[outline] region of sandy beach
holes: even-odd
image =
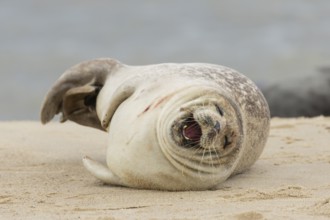
[[[107,142],[107,134],[94,129],[84,127],[71,123],[60,124],[56,122],[43,126],[37,122],[18,121],[14,122],[0,122],[0,155],[1,159],[0,178],[0,219],[98,219],[102,220],[119,219],[229,219],[248,220],[271,219],[330,219],[330,117],[317,117],[310,119],[301,118],[291,119],[272,119],[270,136],[265,149],[261,157],[249,171],[229,179],[215,190],[203,191],[172,192],[141,190],[104,185],[88,173],[84,168],[81,161],[82,156],[87,155],[104,162]]]

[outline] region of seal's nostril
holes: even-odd
[[[219,121],[216,121],[215,126],[214,124],[214,128],[218,133],[220,131],[221,127]]]

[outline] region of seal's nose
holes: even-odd
[[[218,134],[220,132],[221,126],[219,122],[220,121],[216,121],[216,124],[215,122],[214,128]]]

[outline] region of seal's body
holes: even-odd
[[[202,190],[214,187],[232,175],[243,171],[251,166],[261,154],[267,139],[269,128],[269,111],[267,103],[258,88],[248,78],[233,70],[222,66],[198,63],[186,64],[162,64],[142,66],[128,66],[111,59],[99,59],[82,63],[66,71],[47,95],[42,111],[42,122],[46,124],[56,113],[63,112],[63,121],[71,120],[81,124],[105,130],[109,133],[109,141],[107,155],[107,167],[87,157],[83,159],[85,167],[98,178],[107,183],[138,188],[172,190]]]

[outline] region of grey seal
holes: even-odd
[[[55,83],[46,96],[41,112],[41,123],[46,123],[52,119],[55,114],[62,113],[62,122],[69,120],[107,132],[109,139],[106,157],[107,166],[86,156],[82,159],[84,166],[97,178],[108,184],[147,189],[174,190],[205,190],[215,187],[231,176],[242,172],[252,166],[260,155],[266,143],[269,131],[270,115],[268,105],[263,95],[254,83],[246,77],[233,69],[218,65],[202,63],[169,63],[139,66],[128,66],[108,57],[83,62],[67,70]]]

